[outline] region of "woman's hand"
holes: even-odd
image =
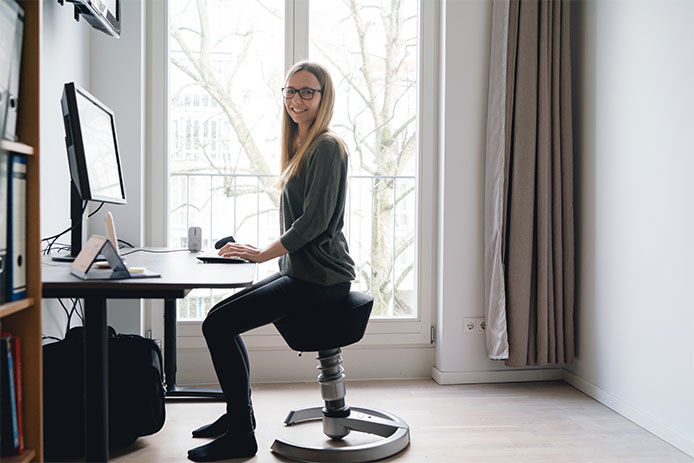
[[[235,257],[257,263],[261,263],[283,255],[287,254],[288,250],[283,246],[280,240],[276,240],[266,248],[262,250],[260,250],[251,245],[235,243],[226,243],[223,247],[219,249],[218,254],[223,257]]]
[[[269,257],[265,257],[262,251],[251,245],[235,243],[226,243],[223,247],[219,249],[218,254],[223,257],[234,257],[257,263],[261,263],[269,260]]]

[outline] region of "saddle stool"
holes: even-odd
[[[373,304],[373,297],[353,291],[334,306],[299,317],[286,317],[274,323],[289,346],[295,351],[304,352],[317,351],[321,373],[318,377],[324,407],[317,407],[292,410],[284,421],[287,426],[309,421],[321,419],[324,433],[333,440],[340,440],[353,430],[378,435],[384,438],[368,444],[336,447],[311,447],[276,439],[270,449],[275,453],[293,460],[309,462],[322,462],[359,463],[384,459],[401,451],[409,445],[409,426],[400,418],[390,413],[377,410],[347,406],[345,402],[345,387],[341,353],[341,347],[357,342],[363,337]]]

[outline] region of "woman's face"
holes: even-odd
[[[317,90],[321,89],[320,83],[314,74],[306,70],[301,70],[292,75],[284,86],[288,88],[291,87],[297,91],[291,98],[285,98],[284,102],[286,109],[292,120],[300,126],[307,128],[312,124],[316,117],[322,97],[322,93],[316,91],[311,100],[305,100],[300,97],[298,91],[305,88]]]

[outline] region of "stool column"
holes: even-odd
[[[343,374],[344,370],[341,365],[342,359],[340,354],[341,349],[338,348],[325,351],[319,351],[318,358],[320,364],[316,367],[322,371],[318,378],[322,396],[325,405],[323,409],[323,430],[326,435],[333,439],[340,439],[347,435],[351,430],[342,424],[338,418],[344,418],[350,416],[350,410],[345,401],[346,388],[344,382],[345,375]]]

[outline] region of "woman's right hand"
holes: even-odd
[[[289,252],[282,244],[279,239],[277,240],[261,251],[252,245],[235,243],[226,243],[223,247],[219,249],[218,254],[224,257],[235,257],[247,260],[251,262],[260,263],[267,261],[286,254]]]
[[[219,249],[218,254],[223,257],[234,257],[258,263],[263,262],[260,250],[251,245],[246,244],[234,243],[229,242]]]

